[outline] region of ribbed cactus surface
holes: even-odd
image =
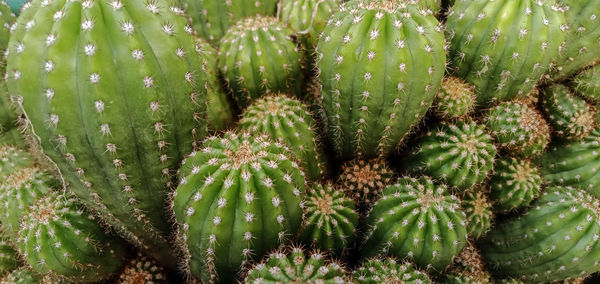
[[[413,266],[410,262],[402,262],[392,258],[375,258],[367,260],[357,269],[352,272],[352,279],[358,283],[363,284],[391,283],[424,284],[432,283],[429,277],[426,273],[416,269]]]
[[[7,237],[3,236],[0,236],[0,276],[5,275],[20,266],[19,256]],[[4,234],[4,232],[0,232],[0,234]]]
[[[586,69],[581,72],[574,77],[570,86],[575,90],[575,94],[595,104],[600,103],[600,65],[596,65],[596,66]]]
[[[572,94],[570,90],[565,85],[553,85],[545,91],[543,102],[544,110],[551,126],[554,132],[563,138],[573,140],[579,140],[588,135],[595,125],[596,110],[584,100]]]
[[[446,77],[443,81],[439,92],[435,100],[433,105],[436,116],[437,116],[443,119],[455,119],[463,117],[469,114],[474,110],[476,102],[476,97],[473,86],[455,77]]]
[[[527,207],[532,201],[538,198],[542,190],[542,182],[541,172],[538,166],[533,162],[529,160],[510,157],[506,157],[497,160],[492,177],[489,182],[490,188],[490,199],[494,201],[494,211],[506,212],[521,208]]]

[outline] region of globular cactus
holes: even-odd
[[[41,198],[31,206],[29,212],[22,219],[17,241],[18,250],[30,267],[37,273],[54,275],[59,278],[74,282],[96,282],[108,278],[119,270],[125,254],[125,246],[120,240],[108,235],[106,231],[98,224],[94,217],[87,212],[70,193],[51,192],[46,196]]]
[[[291,247],[271,253],[265,261],[256,265],[248,271],[245,282],[249,284],[268,283],[325,283],[338,284],[347,283],[345,280],[345,269],[343,265],[334,261],[327,259],[325,255],[317,251],[313,252],[307,257],[301,248],[297,247]]]
[[[376,202],[365,223],[367,230],[365,240],[360,249],[360,254],[364,257],[370,257],[380,253],[384,253],[413,260],[417,265],[436,270],[441,270],[451,263],[454,256],[458,255],[466,244],[467,232],[467,223],[465,214],[460,210],[461,201],[455,196],[450,194],[446,186],[437,184],[427,177],[418,178],[401,178],[395,184],[385,188],[380,199]]]
[[[0,284],[41,284],[39,283],[48,284],[55,284],[59,281],[51,281],[41,282],[42,278],[34,273],[24,268],[19,268],[4,276],[0,280]]]
[[[339,176],[339,181],[342,189],[346,191],[346,195],[354,199],[355,203],[362,209],[369,209],[377,199],[383,189],[394,182],[394,171],[390,169],[385,160],[381,159],[374,159],[368,160],[356,159],[345,163],[341,167],[341,173]]]
[[[372,258],[363,262],[360,267],[352,272],[352,280],[357,283],[364,284],[393,283],[427,284],[432,282],[426,272],[415,269],[411,263],[407,262],[400,262],[393,258]]]
[[[455,77],[446,77],[443,81],[439,92],[434,102],[433,107],[435,115],[443,119],[457,119],[466,116],[471,113],[474,109],[476,101],[476,96],[474,92],[474,86],[470,85]]]
[[[143,254],[138,254],[136,258],[132,259],[125,267],[119,276],[117,283],[122,284],[146,284],[144,283],[153,284],[168,283],[167,276],[164,268],[155,262],[156,261]]]
[[[505,213],[521,208],[527,207],[532,201],[538,198],[542,190],[542,182],[541,171],[535,163],[529,160],[511,157],[506,157],[497,160],[494,169],[494,173],[489,182],[490,191],[489,196],[494,203],[493,205],[494,211]]]
[[[487,235],[481,247],[484,260],[488,265],[493,275],[500,278],[512,277],[520,279],[526,282],[546,282],[559,281],[569,278],[583,277],[600,269],[600,245],[599,241],[600,227],[600,202],[595,198],[581,190],[568,187],[549,187],[525,215],[495,226]]]
[[[288,146],[299,161],[308,179],[312,181],[321,179],[326,172],[326,156],[318,140],[317,127],[306,106],[301,102],[286,95],[280,94],[276,96],[269,96],[258,100],[246,109],[238,125],[238,129],[252,133],[263,133],[268,135],[274,140],[284,144]]]
[[[541,78],[550,68],[551,60],[559,56],[559,47],[562,45],[567,27],[563,13],[553,1],[527,0],[523,1],[463,0],[457,0],[449,11],[447,23],[447,32],[451,42],[449,56],[455,75],[476,86],[479,105],[485,106],[492,101],[498,100],[502,101],[514,98],[527,96]]]
[[[493,169],[494,159],[497,152],[491,136],[487,133],[485,127],[474,122],[459,121],[453,124],[442,122],[438,128],[430,131],[413,143],[414,147],[404,164],[408,171],[421,172],[443,181],[454,188],[468,189],[482,182]]]
[[[255,16],[257,17],[246,18],[241,20],[229,29],[221,41],[219,55],[219,67],[228,89],[241,108],[245,108],[255,100],[266,94],[281,92],[297,96],[301,96],[301,58],[299,49],[290,37],[294,33],[273,17]]]
[[[7,81],[10,94],[16,97],[45,153],[58,166],[65,181],[81,201],[121,235],[137,246],[146,249],[152,248],[153,255],[167,265],[175,265],[174,257],[169,240],[171,234],[165,202],[177,168],[183,156],[191,151],[194,142],[203,138],[206,132],[206,77],[201,69],[206,59],[196,51],[196,42],[181,9],[170,0],[137,1],[131,0],[107,1],[75,1],[57,0],[52,2],[34,1],[20,15],[8,49]]]
[[[305,178],[299,166],[289,154],[288,148],[264,135],[236,134],[228,131],[222,138],[212,137],[205,140],[198,152],[193,152],[184,162],[180,171],[180,183],[174,197],[173,208],[179,229],[180,246],[184,249],[186,265],[192,274],[206,282],[219,280],[225,282],[233,282],[241,267],[281,244],[299,230],[302,219],[301,199],[305,192]]]
[[[336,154],[344,160],[356,157],[367,159],[391,154],[402,140],[422,118],[431,105],[441,83],[445,69],[445,58],[443,28],[437,20],[428,12],[413,5],[391,0],[361,0],[346,2],[330,19],[320,38],[317,48],[317,65],[322,91],[322,104],[326,113],[326,123],[327,135]]]
[[[335,187],[331,184],[314,184],[307,192],[305,201],[303,206],[305,213],[300,238],[306,243],[311,245],[311,247],[323,251],[329,250],[336,254],[340,254],[347,248],[353,246],[357,234],[356,229],[358,225],[359,217],[355,209],[355,204],[350,198],[346,197],[343,191]]]
[[[596,111],[594,107],[588,104],[582,99],[573,95],[566,86],[560,85],[553,85],[545,91],[543,106],[549,122],[554,132],[562,138],[573,140],[579,140],[588,135],[595,126]]]
[[[336,12],[342,0],[290,0],[282,2],[281,11],[279,17],[285,23],[300,36],[303,43],[308,50],[309,54],[314,51],[314,47],[317,43],[320,35],[324,29],[330,16],[335,12]]]
[[[521,101],[509,101],[501,103],[487,111],[484,118],[485,124],[494,138],[497,144],[502,149],[511,154],[526,157],[541,155],[545,150],[550,141],[550,127],[541,114],[531,105]]]
[[[476,188],[466,191],[462,195],[462,209],[465,214],[468,223],[467,232],[470,238],[477,239],[484,235],[488,232],[492,224],[493,217],[492,208],[492,204],[484,192],[479,188]]]
[[[586,69],[581,72],[574,77],[570,85],[574,90],[576,95],[580,96],[588,101],[597,105],[600,101],[600,65],[596,65],[596,66]]]
[[[18,268],[20,266],[19,257],[17,253],[10,242],[8,237],[4,236],[0,236],[0,276],[5,275],[13,270]],[[0,232],[0,234],[4,234],[4,232]]]
[[[33,165],[33,160],[30,154],[20,149],[14,147],[6,145],[2,145],[0,148],[0,177],[4,179],[16,171],[23,168],[32,167]]]

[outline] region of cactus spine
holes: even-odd
[[[367,211],[375,202],[383,189],[394,182],[394,173],[389,167],[385,161],[381,159],[377,159],[367,160],[359,159],[347,162],[343,165],[339,179],[342,189],[346,191],[346,195],[354,199],[355,203],[363,210],[360,211]]]
[[[439,92],[433,105],[435,113],[438,117],[448,120],[464,117],[473,111],[476,101],[476,96],[474,92],[474,86],[470,85],[455,77],[446,77],[443,81]]]
[[[361,284],[393,283],[427,284],[432,283],[427,274],[414,268],[412,264],[408,262],[399,262],[393,258],[385,258],[381,259],[373,258],[365,261],[357,270],[353,271],[352,276],[353,280]]]
[[[562,85],[554,85],[545,90],[544,103],[544,109],[551,125],[555,133],[566,139],[579,140],[588,135],[595,125],[596,110],[582,99],[571,94],[567,87]]]
[[[542,189],[542,181],[540,169],[532,162],[528,160],[509,157],[498,159],[494,168],[494,173],[489,183],[490,187],[490,199],[494,201],[494,211],[505,213],[511,211],[528,206],[531,202],[539,197]]]

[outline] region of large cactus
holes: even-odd
[[[10,94],[21,98],[21,104],[45,153],[56,163],[64,179],[86,206],[92,209],[123,236],[140,247],[151,248],[156,257],[169,264],[174,264],[168,239],[170,226],[166,212],[167,189],[172,183],[173,175],[183,155],[191,150],[193,142],[205,135],[206,80],[202,67],[205,60],[197,51],[191,27],[185,25],[186,20],[177,6],[168,0],[142,1],[125,0],[117,1],[34,1],[21,14],[9,45],[7,73]]]
[[[317,64],[319,71],[319,79],[322,86],[323,106],[326,112],[328,137],[337,155],[344,159],[357,156],[367,158],[390,154],[423,116],[431,104],[439,88],[445,69],[445,58],[443,28],[433,16],[415,6],[392,0],[359,1],[346,2],[332,17],[322,34],[317,47]]]
[[[447,24],[447,31],[451,40],[450,57],[452,66],[457,76],[476,86],[478,101],[483,106],[492,100],[507,100],[515,97],[528,95],[539,80],[549,70],[551,61],[558,56],[560,47],[563,42],[566,27],[564,15],[556,5],[554,0],[546,1],[529,0],[511,1],[476,0],[457,0],[449,13]]]

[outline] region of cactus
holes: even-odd
[[[378,196],[383,189],[394,182],[394,173],[389,167],[385,161],[381,159],[377,159],[367,160],[357,159],[346,163],[342,165],[339,179],[342,189],[346,191],[346,195],[354,199],[355,203],[362,209],[367,209],[371,207],[373,203],[377,200]]]
[[[0,236],[0,276],[5,275],[13,270],[18,268],[20,265],[19,261],[19,257],[17,253],[13,247],[9,242],[9,238],[5,236]],[[1,231],[0,234],[4,234]]]
[[[175,265],[174,256],[169,241],[171,225],[168,221],[166,202],[175,171],[184,154],[190,152],[194,142],[206,134],[206,77],[202,71],[205,58],[196,51],[196,42],[181,10],[169,0],[137,1],[130,0],[110,1],[75,1],[57,0],[52,2],[34,1],[22,12],[10,40],[7,70],[8,86],[11,95],[19,97],[20,109],[24,111],[46,155],[54,161],[66,182],[87,207],[91,209],[122,236],[139,247],[152,250],[155,257],[169,265]]]
[[[167,278],[165,270],[162,266],[158,265],[155,261],[147,256],[138,253],[137,257],[131,260],[125,267],[119,276],[118,281],[119,284],[146,283],[150,284],[167,283]]]
[[[447,32],[451,41],[449,57],[456,76],[464,79],[475,86],[479,105],[485,106],[492,101],[498,100],[502,101],[527,96],[544,74],[549,70],[551,60],[559,56],[559,49],[565,37],[566,24],[564,15],[553,1],[543,1],[531,0],[521,1],[457,0],[448,13]]]
[[[507,277],[519,278],[527,282],[544,282],[559,281],[570,278],[582,277],[599,270],[600,246],[598,239],[600,232],[600,201],[581,190],[568,187],[551,187],[546,189],[540,198],[533,204],[531,209],[524,215],[496,226],[489,232],[481,248],[484,260],[492,270],[492,274],[502,278]]]
[[[469,114],[473,111],[476,101],[476,96],[474,92],[474,86],[471,85],[464,82],[460,79],[453,77],[446,77],[443,81],[439,92],[434,103],[433,108],[436,115],[437,116],[445,120],[456,119],[467,116]]]
[[[595,125],[596,109],[589,105],[582,99],[571,94],[569,90],[564,85],[554,85],[545,90],[544,101],[544,110],[553,129],[556,134],[566,139],[579,140],[588,135]]]
[[[462,189],[468,189],[483,181],[492,170],[496,153],[496,149],[490,136],[483,125],[472,122],[458,121],[454,125],[443,121],[436,130],[428,132],[414,143],[414,147],[404,165],[409,171],[422,172],[445,182],[450,186]]]
[[[574,90],[577,95],[583,98],[592,103],[596,104],[600,103],[600,65],[597,65],[590,68],[584,70],[575,76],[572,81],[570,85]]]
[[[454,256],[458,255],[466,244],[467,232],[467,224],[465,214],[460,209],[460,200],[449,193],[446,186],[435,184],[429,177],[418,178],[401,178],[395,184],[384,189],[381,198],[376,202],[365,223],[368,229],[364,242],[360,249],[360,255],[369,257],[381,252],[411,259],[419,266],[425,266],[429,269],[441,270],[451,263]]]
[[[461,283],[484,284],[488,284],[492,283],[490,274],[485,269],[483,260],[477,248],[469,242],[459,256],[455,258],[454,262],[450,268],[446,271],[446,275],[441,279],[440,283],[448,284],[453,283],[459,284]]]
[[[342,264],[327,259],[326,256],[317,251],[312,253],[307,257],[301,248],[297,247],[293,247],[271,253],[265,261],[256,265],[248,271],[245,282],[250,284],[259,283],[333,283],[337,284],[346,283],[344,276],[346,272]]]
[[[39,199],[31,206],[29,211],[22,219],[17,241],[18,250],[32,269],[41,274],[51,274],[66,280],[76,282],[96,282],[108,278],[119,269],[124,257],[125,247],[119,240],[107,235],[105,230],[98,225],[94,217],[88,214],[70,193],[49,192],[47,196]]]
[[[387,258],[379,259],[375,258],[366,260],[358,269],[352,272],[352,278],[356,283],[365,284],[390,283],[424,284],[433,283],[425,272],[415,269],[411,263],[407,262],[399,262],[393,258]]]
[[[301,91],[301,59],[298,48],[291,38],[293,32],[275,18],[257,16],[241,20],[229,29],[221,41],[219,55],[219,67],[224,78],[227,88],[241,108],[246,108],[254,100],[266,94],[281,92],[299,96]]]
[[[179,227],[180,246],[184,249],[186,265],[193,274],[205,282],[218,280],[225,282],[233,282],[240,267],[247,265],[254,256],[260,256],[282,243],[299,229],[302,222],[301,197],[305,192],[305,178],[297,163],[288,156],[289,149],[280,143],[273,142],[265,135],[236,134],[228,131],[222,138],[211,137],[204,141],[200,151],[192,153],[183,163],[180,173],[180,184],[177,188],[173,203],[173,208]]]
[[[320,83],[322,88],[323,104],[326,114],[327,135],[336,154],[343,160],[358,157],[367,159],[390,154],[423,116],[431,105],[437,93],[445,71],[445,58],[443,28],[437,20],[429,12],[411,5],[391,0],[360,0],[343,3],[339,12],[335,13],[329,21],[320,38],[317,48],[317,63]]]
[[[19,118],[15,111],[13,102],[12,101],[8,94],[8,90],[4,81],[0,80],[0,139],[0,145],[24,146],[23,138],[21,138],[19,126]],[[1,14],[1,8],[0,11]]]
[[[301,239],[306,243],[310,244],[313,248],[325,251],[330,250],[335,254],[339,254],[349,247],[352,247],[356,237],[356,228],[358,225],[358,214],[354,209],[355,205],[353,201],[345,196],[343,191],[330,184],[321,185],[316,183],[307,192],[306,199],[304,205],[305,215],[301,232]]]
[[[14,147],[5,145],[1,145],[0,148],[0,176],[3,180],[11,174],[22,168],[33,167],[33,161],[31,155],[24,151]]]
[[[14,27],[14,23],[16,22],[16,18],[14,13],[12,12],[10,6],[6,2],[2,1],[0,4],[0,50],[4,51],[8,45],[11,32]],[[0,64],[3,66],[5,64]]]
[[[537,156],[544,152],[550,140],[550,129],[547,123],[541,114],[532,105],[519,101],[503,102],[488,110],[484,118],[486,126],[490,131],[496,142],[501,148],[512,154],[524,157]]]
[[[541,172],[537,165],[529,160],[523,159],[519,159],[512,157],[506,157],[496,161],[494,169],[494,173],[489,183],[490,191],[489,195],[490,199],[494,201],[493,207],[494,211],[504,213],[528,206],[531,202],[539,197],[542,189],[542,183]]]
[[[0,284],[37,284],[41,283],[48,284],[55,284],[55,281],[50,281],[42,282],[39,276],[30,271],[23,268],[19,268],[6,275],[0,279]]]
[[[340,4],[341,0],[292,0],[282,2],[281,11],[279,18],[300,35],[302,42],[308,50],[309,55],[314,51],[314,47],[317,43],[320,35],[324,29],[330,16],[337,10]]]
[[[477,239],[484,235],[489,231],[493,219],[492,206],[485,193],[480,189],[475,188],[464,192],[462,199],[462,208],[466,215],[467,223],[468,221],[467,232],[470,238]]]
[[[326,171],[326,155],[318,143],[317,128],[314,120],[308,111],[306,106],[299,101],[282,94],[275,96],[269,96],[258,100],[246,109],[238,125],[238,129],[252,133],[263,133],[268,135],[274,140],[285,144],[290,148],[304,170],[308,180],[315,181],[321,179]]]

